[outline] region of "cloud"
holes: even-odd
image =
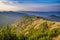
[[[59,11],[60,9],[60,4],[58,3],[47,3],[49,4],[45,3],[47,4],[43,3],[22,3],[18,1],[14,1],[4,0],[0,0],[0,11]]]
[[[0,1],[0,11],[14,11],[21,10],[18,8],[21,8],[15,5],[11,5],[12,3],[11,2],[9,3],[4,2]]]

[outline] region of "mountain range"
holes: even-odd
[[[2,11],[4,12],[0,12],[0,26],[7,24],[12,24],[21,18],[25,16],[34,17],[36,16],[41,17],[47,20],[60,22],[60,12],[41,12],[29,11],[19,11],[15,12],[11,11]]]

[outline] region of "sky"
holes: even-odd
[[[0,11],[60,11],[60,0],[0,0]]]

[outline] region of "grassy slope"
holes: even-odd
[[[32,34],[32,35],[36,33],[39,33],[38,31],[40,30],[41,32],[42,29],[46,32],[52,30],[56,28],[60,28],[60,22],[56,22],[48,21],[38,17],[32,17],[34,18],[27,17],[23,17],[23,18],[16,22],[17,23],[12,24],[13,27],[21,28],[17,30],[19,30],[23,33],[25,33],[23,34],[27,36],[28,34],[28,36]],[[56,39],[53,40],[57,40],[57,36]],[[45,24],[46,24],[46,25],[45,26]],[[47,31],[45,31],[45,30],[46,30]],[[58,31],[57,30],[57,32],[58,32]],[[30,32],[31,32],[31,33],[30,34]],[[36,35],[37,35],[38,34],[36,34]]]

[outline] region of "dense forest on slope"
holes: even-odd
[[[22,18],[13,24],[9,26],[8,24],[6,25],[2,28],[0,28],[0,40],[54,40],[54,38],[58,36],[59,34],[60,36],[60,22],[56,22],[48,21],[43,18],[39,17],[28,17],[26,16]]]

